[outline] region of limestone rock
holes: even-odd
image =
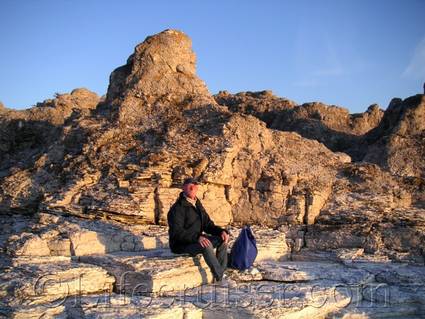
[[[276,282],[258,281],[248,284],[242,284],[240,288],[229,289],[229,287],[218,288],[213,286],[192,289],[186,292],[185,296],[185,300],[190,301],[203,308],[203,312],[204,318],[215,318],[217,315],[223,318],[324,318],[327,314],[345,307],[352,301],[357,301],[347,291],[337,290],[331,285],[324,283],[314,288],[312,283],[301,283],[295,286],[285,285]],[[198,299],[202,297],[203,303],[199,302]]]
[[[196,75],[196,57],[192,51],[190,38],[180,31],[172,30],[166,30],[158,34],[147,38],[144,42],[136,47],[134,53],[127,59],[127,64],[116,69],[111,75],[106,102],[117,106],[117,116],[119,120],[129,124],[141,119],[141,115],[146,115],[150,112],[158,112],[162,109],[175,107],[171,105],[179,105],[186,108],[189,100],[194,99],[198,105],[213,102],[205,85]]]
[[[73,117],[61,128],[61,132],[47,150],[37,149],[36,159],[25,161],[25,167],[3,171],[5,176],[1,184],[0,208],[4,211],[12,209],[30,212],[39,211],[71,214],[92,219],[112,220],[129,224],[166,223],[165,217],[185,177],[195,175],[204,182],[199,196],[215,222],[223,226],[233,223],[255,223],[272,226],[284,224],[315,225],[320,218],[321,212],[330,199],[342,165],[350,167],[350,159],[347,155],[332,152],[320,143],[302,137],[296,133],[271,130],[264,123],[253,117],[242,114],[247,112],[247,104],[252,103],[256,105],[251,113],[256,116],[263,112],[292,112],[301,118],[315,118],[341,133],[362,134],[378,120],[380,111],[377,106],[370,107],[367,113],[360,116],[350,115],[344,110],[315,103],[298,107],[292,102],[278,98],[268,91],[231,96],[223,92],[215,98],[227,107],[219,106],[209,94],[203,82],[196,77],[195,58],[189,38],[179,31],[169,30],[148,38],[137,47],[126,65],[113,72],[107,97],[93,112]],[[87,90],[79,89],[68,95],[59,95],[49,107],[55,109],[72,101],[83,111],[83,101],[94,101],[95,97]],[[418,202],[423,196],[412,190],[401,190],[396,200],[409,207],[409,196]],[[62,250],[67,242],[58,242],[55,249]],[[105,117],[105,110],[111,111],[112,118]],[[89,108],[96,104],[87,102]]]
[[[32,233],[22,233],[19,237],[16,235],[9,238],[10,243],[8,249],[14,252],[15,255],[20,256],[18,255],[33,256],[50,256],[50,250],[48,245],[46,241],[42,239],[38,236]]]
[[[211,184],[209,183],[204,186],[202,185],[198,196],[203,204],[204,207],[210,216],[214,223],[220,226],[224,226],[229,225],[233,220],[232,211],[232,207],[227,199],[226,194],[226,187],[222,185]]]
[[[258,266],[263,275],[263,279],[268,280],[287,282],[312,281],[326,279],[333,280],[347,284],[352,284],[367,283],[373,281],[374,277],[368,271],[360,269],[350,269],[335,263],[315,262],[286,261],[284,262],[266,262],[262,263]]]
[[[333,312],[328,316],[331,318],[357,319],[380,318],[421,318],[425,313],[418,305],[409,303],[405,304],[401,304],[393,305],[386,303],[382,303],[378,304],[367,300],[351,304],[345,307]]]
[[[375,104],[362,113],[350,114],[346,109],[315,102],[298,105],[269,91],[232,94],[222,91],[213,98],[197,75],[190,39],[180,31],[167,30],[147,39],[137,46],[125,65],[112,72],[107,95],[101,98],[86,89],[77,89],[68,94],[60,94],[22,112],[0,107],[0,223],[1,311],[10,317],[47,316],[82,318],[100,316],[191,317],[303,318],[359,315],[359,308],[368,301],[383,305],[387,291],[396,297],[389,308],[394,316],[421,315],[423,310],[423,278],[425,231],[425,185],[423,173],[424,95],[393,100],[385,113]],[[217,287],[209,284],[212,276],[202,259],[173,255],[168,248],[166,216],[181,190],[183,179],[196,175],[202,182],[198,196],[215,223],[231,230],[230,249],[243,224],[250,224],[257,239],[258,253],[255,265],[260,273],[232,273],[237,285],[246,284],[255,289],[267,286],[274,291],[266,294],[238,291],[225,300],[247,307],[220,308],[215,301],[210,309],[203,307],[197,289],[206,288],[209,298]],[[102,282],[115,283],[112,303],[120,304],[117,293],[152,292],[159,303],[190,286],[189,304],[144,309],[139,313],[135,307],[97,307],[93,302],[105,292]],[[80,293],[74,286],[80,277],[84,279],[82,304],[72,308],[69,302],[51,307],[69,291],[62,290],[69,285],[73,298]],[[52,282],[46,281],[47,294],[35,295],[31,288],[37,277],[53,273]],[[263,308],[257,306],[282,294],[289,299]],[[389,311],[379,309],[367,312],[370,317],[387,316]],[[147,300],[139,296],[130,296],[130,303]],[[318,287],[320,291],[313,296],[309,293]],[[64,277],[62,285],[56,284],[60,276]],[[342,285],[349,290],[335,291]],[[175,301],[186,300],[180,294]],[[294,291],[284,290],[290,284]]]
[[[61,305],[57,305],[53,307],[51,307],[44,305],[37,305],[35,306],[20,306],[13,308],[9,309],[8,314],[10,318],[19,319],[28,319],[26,318],[35,319],[44,317],[47,318],[66,318],[65,306]]]
[[[333,185],[332,194],[316,219],[316,224],[308,226],[305,236],[306,247],[313,249],[362,248],[368,253],[385,254],[393,259],[400,260],[404,259],[403,253],[413,260],[422,258],[423,253],[420,248],[425,241],[424,233],[425,217],[425,212],[418,201],[413,207],[411,197],[406,198],[404,194],[409,192],[404,179],[393,176],[389,173],[384,171],[376,165],[368,164],[358,164],[348,166]]]
[[[84,89],[78,89],[69,94],[58,95],[55,99],[45,101],[32,108],[18,111],[11,109],[1,114],[0,120],[0,175],[3,179],[0,194],[0,210],[4,212],[11,210],[30,213],[35,211],[44,193],[54,189],[60,184],[57,174],[62,168],[65,153],[72,153],[78,145],[85,138],[80,126],[69,136],[65,139],[66,131],[63,126],[78,120],[90,114],[97,104],[99,99],[96,94]]]
[[[0,279],[1,285],[1,293],[8,306],[14,307],[22,305],[33,305],[63,300],[77,294],[87,294],[112,290],[112,285],[115,280],[103,269],[95,266],[75,263],[69,260],[58,259],[54,257],[43,257],[45,258],[36,263],[26,259],[22,260],[17,259],[12,261],[12,265],[3,271]]]
[[[177,199],[179,195],[182,190],[179,188],[163,188],[161,187],[157,189],[156,198],[158,203],[157,208],[158,206],[158,222],[163,225],[167,225],[167,215],[169,210],[174,203]]]
[[[357,158],[355,150],[352,144],[361,141],[360,137],[372,129],[378,126],[383,116],[383,112],[378,105],[374,104],[368,107],[366,111],[362,113],[350,114],[347,109],[341,107],[315,102],[298,105],[294,102],[286,99],[276,97],[266,91],[260,92],[243,92],[233,95],[225,91],[214,96],[217,102],[228,107],[230,111],[254,115],[266,123],[268,127],[284,131],[294,131],[307,138],[318,140],[334,151],[342,151],[347,152]]]
[[[277,230],[269,229],[259,226],[252,226],[258,244],[259,252],[255,267],[260,271],[256,274],[229,271],[230,277],[237,281],[234,288],[209,284],[211,275],[203,259],[171,254],[170,250],[155,246],[167,228],[160,226],[124,225],[117,222],[92,221],[69,216],[41,214],[38,218],[16,218],[13,224],[2,223],[8,236],[24,230],[29,232],[51,245],[51,241],[65,240],[74,234],[88,232],[87,240],[82,240],[82,244],[94,243],[89,237],[95,233],[105,236],[110,232],[115,233],[117,239],[132,235],[131,243],[136,238],[150,238],[152,245],[143,250],[131,252],[127,251],[100,254],[94,244],[92,254],[80,256],[20,256],[12,259],[3,254],[1,259],[2,275],[2,299],[7,302],[2,311],[10,317],[49,316],[83,318],[87,316],[134,316],[139,306],[138,316],[211,316],[215,313],[227,317],[271,318],[280,317],[308,318],[315,317],[353,315],[360,313],[367,303],[373,303],[375,307],[367,309],[368,316],[373,317],[388,313],[389,306],[394,316],[419,315],[425,302],[421,296],[424,284],[422,279],[425,268],[421,265],[393,262],[378,255],[366,253],[363,249],[337,249],[333,251],[315,251],[308,253],[308,248],[302,248],[296,253],[289,250],[288,241],[309,235],[294,225],[290,225]],[[44,278],[45,273],[51,288],[44,294],[33,296],[30,288],[23,288],[23,277],[30,287],[34,276]],[[53,285],[63,273],[62,285],[70,286],[71,291],[68,297],[60,294],[64,291]],[[82,294],[72,288],[73,278],[83,278]],[[232,226],[230,248],[240,230]],[[104,277],[109,278],[107,287],[115,290],[111,292],[100,285]],[[108,248],[116,245],[115,237],[109,237]],[[123,243],[123,249],[132,248]],[[84,247],[88,254],[90,244]],[[125,231],[125,236],[116,233]],[[306,229],[312,225],[301,225]]]
[[[203,318],[202,309],[196,307],[190,303],[174,303],[172,298],[154,299],[150,297],[138,296],[132,296],[131,299],[126,296],[114,293],[109,296],[83,297],[79,301],[67,304],[67,313],[73,313],[74,317],[95,318],[154,318],[199,319]]]
[[[149,258],[132,254],[121,254],[120,253],[105,255],[81,256],[77,258],[81,262],[97,265],[105,269],[115,277],[117,292],[123,292],[131,294],[137,293],[146,294],[157,294],[162,292],[182,290],[202,285],[212,281],[212,274],[205,262],[203,258],[195,257],[182,257],[178,256],[164,257],[153,257]]]
[[[6,250],[10,255],[19,256],[77,256],[108,253],[120,251],[140,251],[168,248],[168,233],[166,228],[152,225],[138,226],[125,226],[118,224],[106,223],[98,220],[94,221],[87,220],[74,217],[65,217],[41,213],[38,217],[38,222],[31,225],[27,225],[27,232],[12,235],[8,237]]]
[[[266,123],[269,124],[282,112],[293,108],[297,105],[296,102],[283,98],[276,97],[271,91],[247,92],[242,92],[235,94],[231,94],[226,91],[221,91],[213,97],[218,104],[228,107],[231,112],[238,112],[252,115],[259,118]]]
[[[366,135],[365,141],[368,145],[364,161],[376,163],[389,170],[394,174],[399,175],[420,177],[423,179],[425,175],[424,157],[425,153],[424,143],[425,129],[424,123],[425,115],[425,99],[424,95],[417,95],[408,98],[402,101],[392,101],[385,113],[380,125]]]

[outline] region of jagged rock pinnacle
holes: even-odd
[[[192,44],[190,38],[182,32],[175,30],[166,30],[158,34],[146,38],[144,42],[136,46],[134,53],[127,59],[127,64],[118,68],[111,73],[106,102],[112,106],[112,116],[121,122],[132,123],[141,119],[146,114],[160,112],[165,109],[174,108],[189,108],[194,105],[206,104],[214,102],[204,82],[196,76],[196,57],[192,49]]]

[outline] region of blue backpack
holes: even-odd
[[[236,269],[243,270],[247,269],[252,266],[258,253],[256,244],[256,240],[253,235],[249,225],[243,227],[238,237],[234,243],[230,255],[230,267]]]

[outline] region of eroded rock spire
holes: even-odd
[[[169,111],[170,108],[175,109],[191,108],[195,105],[209,104],[214,102],[204,82],[196,76],[196,56],[192,49],[192,43],[190,38],[182,32],[175,30],[166,30],[158,34],[146,38],[144,42],[136,46],[134,52],[128,59],[126,64],[116,69],[111,73],[106,102],[111,105],[113,118],[126,124],[135,124],[141,121],[145,115],[154,112]]]

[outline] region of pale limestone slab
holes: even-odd
[[[85,256],[78,257],[78,261],[93,264],[102,267],[115,277],[115,282],[117,291],[133,294],[142,293],[140,294],[158,293],[166,291],[176,291],[199,286],[208,283],[212,282],[212,274],[201,255],[194,257],[171,255],[163,257],[147,257],[138,255],[122,253],[124,254],[116,254]]]

